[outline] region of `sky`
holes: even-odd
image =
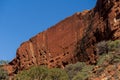
[[[70,16],[77,12],[82,12],[82,11],[91,9],[95,6],[96,2],[96,0],[0,0],[0,60],[7,60],[11,61],[16,55],[16,51],[18,47],[19,49],[20,44],[28,40],[32,37],[36,35],[38,33],[43,31],[52,26],[56,24],[62,20],[66,19],[65,18]]]

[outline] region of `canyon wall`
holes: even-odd
[[[34,65],[45,65],[49,67],[50,68],[56,67],[60,68],[64,68],[67,65],[71,63],[75,63],[78,61],[83,61],[89,64],[94,64],[96,63],[97,55],[96,57],[97,54],[95,50],[95,46],[94,45],[99,42],[105,40],[113,40],[120,39],[120,0],[98,0],[95,7],[91,10],[86,10],[82,12],[78,12],[71,16],[65,19],[57,24],[42,32],[33,37],[27,41],[21,44],[16,53],[16,58],[13,59],[9,64],[10,65],[6,65],[5,68],[8,69],[9,73],[16,73],[21,70],[26,69]]]

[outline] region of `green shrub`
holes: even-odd
[[[111,62],[112,64],[120,62],[120,55],[114,55],[113,60]]]
[[[97,49],[98,47],[99,51],[101,54],[98,59],[97,61],[97,65],[102,65],[111,63],[118,62],[120,61],[120,55],[119,57],[120,51],[120,40],[116,40],[114,41],[110,41],[104,42],[106,41],[100,42],[97,44]],[[108,50],[107,54],[106,55],[106,50]],[[105,49],[104,50],[104,48],[105,48]],[[114,52],[114,53],[113,54],[113,52]]]
[[[43,80],[45,79],[49,72],[48,73],[48,68],[47,68],[44,66],[41,67],[39,66],[35,67],[32,67],[28,72],[30,75],[32,80],[34,79]]]
[[[86,65],[86,67],[85,65],[81,71],[82,72],[91,72],[94,67],[94,65]]]
[[[68,76],[64,70],[58,69],[57,68],[49,69],[44,66],[35,66],[29,69],[30,70],[25,70],[17,74],[14,80],[69,80],[68,77]]]
[[[50,71],[46,80],[69,80],[67,73],[63,70],[62,69],[54,68],[52,69],[50,69]]]
[[[84,66],[85,66],[87,65],[83,62],[78,62],[75,64],[70,64],[65,67],[65,71],[66,71],[68,75],[70,80],[72,80],[72,79],[76,74],[82,70]]]
[[[27,71],[23,71],[19,73],[15,76],[14,80],[31,80],[28,72]]]
[[[72,80],[84,80],[88,78],[89,76],[87,75],[90,75],[86,72],[80,72],[75,76],[74,77]]]
[[[98,66],[102,65],[106,65],[110,63],[113,58],[113,54],[111,53],[107,53],[109,54],[104,54],[100,56],[99,57],[97,63]]]
[[[79,73],[78,71],[78,74],[74,76],[72,80],[85,80],[91,76],[91,73],[94,67],[93,65],[86,65],[86,67],[85,65]]]
[[[42,66],[33,66],[35,67],[31,67],[29,70],[25,70],[17,74],[17,77],[16,75],[15,80],[35,80],[33,79],[40,80],[44,80],[44,79],[48,74],[48,69],[46,67]]]
[[[108,47],[109,51],[115,51],[115,50],[120,48],[120,40],[117,40],[113,41],[108,41],[107,45],[108,43]]]
[[[3,70],[5,69],[0,68],[0,80],[8,80],[8,75],[7,71]]]
[[[102,41],[96,44],[96,50],[97,54],[101,55],[112,51],[115,51],[120,48],[120,40],[117,40],[113,41]]]
[[[106,41],[103,41],[96,44],[96,51],[98,55],[102,55],[104,53],[108,53],[108,46]]]

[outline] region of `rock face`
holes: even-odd
[[[8,67],[10,67],[11,71],[8,72],[10,73],[16,73],[21,70],[26,69],[33,65],[46,65],[50,68],[54,67],[63,68],[68,64],[71,63],[75,63],[78,61],[84,61],[91,64],[95,64],[96,62],[97,55],[95,50],[95,46],[94,45],[99,42],[105,40],[111,40],[120,39],[120,0],[98,0],[96,5],[95,8],[89,11],[79,12],[70,17],[67,18],[54,26],[53,26],[45,31],[42,32],[33,37],[28,41],[25,42],[21,44],[16,53],[16,58],[12,60],[9,64],[6,69],[10,69]]]

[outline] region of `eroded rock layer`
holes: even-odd
[[[21,44],[16,53],[16,58],[12,60],[6,68],[9,69],[9,73],[15,73],[19,71],[20,70],[27,69],[33,65],[46,65],[51,68],[54,67],[64,68],[67,64],[72,63],[74,63],[78,61],[84,61],[91,64],[95,64],[96,62],[96,53],[94,45],[99,42],[105,40],[111,40],[120,39],[120,0],[98,0],[96,5],[94,9],[87,11],[87,10],[83,12],[79,12],[70,17],[67,18],[54,26],[53,26],[45,31],[42,32],[33,37],[28,41],[25,42]]]

